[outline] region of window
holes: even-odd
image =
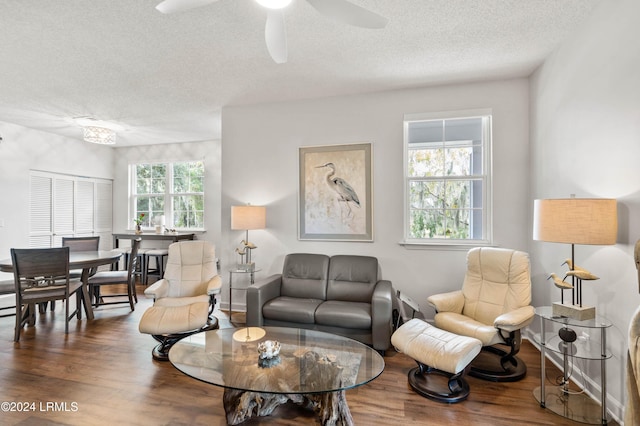
[[[491,242],[490,177],[491,116],[489,111],[478,111],[439,115],[414,114],[405,116],[404,126],[405,154],[405,243],[430,244],[479,244]]]
[[[135,164],[131,166],[132,195],[130,209],[132,214],[131,226],[134,218],[144,214],[141,225],[146,228],[164,224],[169,228],[182,229],[204,229],[204,161],[193,161],[191,162],[155,163]]]

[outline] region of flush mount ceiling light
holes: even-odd
[[[72,119],[71,119],[75,124],[82,127],[83,131],[83,139],[88,142],[98,144],[111,145],[116,143],[116,132],[124,130],[123,126],[89,117],[77,117]]]
[[[83,127],[83,139],[88,142],[99,144],[111,145],[116,143],[116,134],[114,130],[103,127],[91,126]]]

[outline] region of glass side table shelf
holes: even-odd
[[[541,359],[541,385],[534,390],[534,396],[542,408],[546,408],[559,415],[582,423],[607,425],[610,418],[606,409],[606,360],[612,357],[606,346],[606,331],[613,324],[605,318],[597,315],[594,319],[586,320],[579,320],[553,315],[551,306],[535,308],[536,315],[540,317],[541,325],[541,334],[535,338],[540,345]],[[601,400],[600,404],[584,393],[569,389],[569,357],[600,362],[601,376]],[[562,383],[556,386],[549,386],[545,384],[546,376],[545,363],[547,350],[562,355],[563,363],[563,372]],[[582,338],[583,332],[589,335],[588,339]]]
[[[246,290],[246,287],[239,287],[233,288],[233,278],[234,274],[242,274],[249,275],[249,281],[250,285],[255,283],[255,273],[260,271],[260,268],[248,269],[231,268],[229,271],[229,315],[231,318],[232,308],[232,294],[233,290]]]

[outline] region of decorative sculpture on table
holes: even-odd
[[[547,279],[553,279],[554,285],[561,289],[561,303],[564,304],[564,289],[576,289],[576,297],[578,306],[582,308],[582,280],[598,280],[599,278],[587,270],[574,264],[571,259],[566,259],[563,265],[565,264],[569,266],[570,270],[566,272],[565,277],[561,280],[555,273],[551,273]],[[576,285],[566,282],[567,277],[572,277],[577,281]]]
[[[257,348],[259,355],[258,365],[262,368],[267,368],[274,367],[280,364],[281,360],[279,356],[281,346],[280,342],[276,341],[267,340],[258,344]]]
[[[561,303],[564,303],[564,290],[570,289],[574,288],[572,284],[560,279],[555,273],[551,273],[548,277],[547,280],[549,279],[553,279],[553,284],[561,290]]]

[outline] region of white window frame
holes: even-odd
[[[493,245],[492,182],[492,109],[476,109],[474,110],[465,110],[428,113],[405,114],[403,123],[404,139],[403,151],[404,191],[404,208],[403,239],[400,244],[407,246],[436,246],[459,247],[466,250],[469,246],[484,246]],[[440,120],[467,119],[465,118],[483,118],[484,122],[483,129],[482,154],[482,174],[471,176],[482,181],[482,238],[478,239],[421,238],[410,238],[410,217],[411,213],[410,200],[410,183],[421,178],[414,178],[409,176],[409,127],[411,123],[423,121]]]
[[[129,214],[128,229],[135,229],[135,224],[133,219],[137,218],[138,214],[137,209],[137,199],[139,195],[144,196],[164,196],[164,206],[165,226],[170,229],[173,229],[173,205],[172,201],[174,197],[181,196],[198,195],[203,197],[203,227],[184,227],[175,229],[178,231],[205,231],[204,227],[204,223],[206,211],[205,206],[205,191],[204,186],[206,182],[206,168],[203,173],[203,192],[196,192],[174,193],[172,188],[174,164],[185,163],[202,162],[204,168],[204,159],[189,159],[191,160],[167,161],[147,161],[129,164],[129,204],[128,208]],[[166,165],[167,169],[165,176],[165,193],[137,194],[137,166],[142,165],[155,165],[162,164]],[[143,229],[150,229],[154,228],[154,218],[149,218],[151,226],[143,226]]]

